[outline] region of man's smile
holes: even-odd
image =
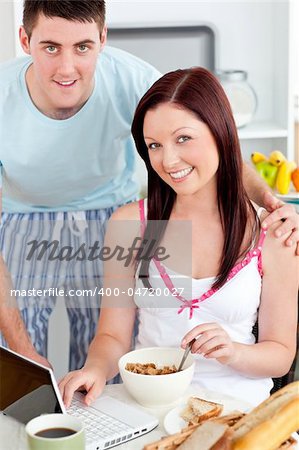
[[[77,80],[60,81],[53,80],[55,83],[62,87],[66,88],[74,86],[76,84]]]

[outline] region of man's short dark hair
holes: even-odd
[[[42,14],[47,18],[58,17],[71,21],[88,22],[95,22],[98,24],[100,32],[102,33],[105,22],[105,0],[24,0],[23,19],[23,25],[28,36],[31,37],[32,31],[37,22],[39,15]]]

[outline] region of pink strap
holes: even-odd
[[[267,229],[262,228],[259,239],[257,246],[257,247],[260,251],[264,243],[267,232]]]
[[[193,309],[200,307],[195,303],[198,303],[198,299],[192,300],[187,300],[178,294],[170,278],[165,269],[158,260],[152,258],[166,286],[169,290],[176,298],[182,302],[182,305],[178,312],[179,314],[186,308],[190,308],[190,313],[189,318],[191,319],[193,315]],[[146,225],[144,199],[140,199],[139,202],[139,209],[141,228],[141,235],[144,236]]]
[[[139,203],[139,210],[141,226],[141,235],[144,236],[146,226],[145,213],[144,203],[144,199],[140,199],[138,203]]]
[[[160,275],[169,291],[182,303],[178,311],[178,314],[182,313],[186,308],[190,308],[189,319],[193,318],[193,310],[200,307],[198,304],[209,298],[219,290],[214,288],[210,289],[198,298],[194,299],[188,300],[178,294],[176,288],[175,288],[171,279],[162,264],[157,260],[154,257],[153,260]],[[244,267],[248,265],[253,257],[258,257],[258,269],[261,276],[263,276],[261,250],[264,243],[267,231],[266,229],[262,229],[257,246],[246,254],[243,260],[234,266],[228,275],[227,282],[233,278]],[[144,235],[146,224],[144,203],[144,199],[139,200],[139,207],[142,237]]]
[[[262,263],[262,252],[261,252],[265,239],[267,233],[267,229],[262,229],[261,232],[257,246],[257,249],[256,249],[258,256],[258,269],[261,276],[261,277],[263,276]]]
[[[212,288],[196,299],[188,300],[178,294],[170,278],[165,269],[158,260],[153,259],[156,266],[166,286],[169,290],[176,298],[182,302],[181,308],[177,311],[179,315],[186,308],[190,308],[189,320],[193,315],[193,310],[196,308],[200,308],[198,304],[209,298],[219,290],[219,288]],[[242,261],[235,265],[228,275],[227,282],[237,275],[239,271],[249,264],[253,257],[258,257],[258,269],[261,276],[263,276],[262,265],[261,250],[264,243],[267,231],[264,229],[262,229],[257,246],[252,250],[247,253]]]
[[[201,301],[200,299],[196,299],[188,300],[178,294],[168,274],[165,269],[161,264],[159,260],[158,262],[154,257],[153,260],[166,286],[172,294],[174,296],[180,301],[183,303],[178,311],[179,315],[185,308],[190,308],[189,318],[191,319],[193,315],[193,309],[198,308],[200,307],[196,304]]]

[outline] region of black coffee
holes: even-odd
[[[43,430],[42,430],[36,433],[35,435],[39,437],[48,438],[50,439],[67,437],[72,435],[76,433],[76,431],[68,428],[51,428]]]

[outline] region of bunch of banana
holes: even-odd
[[[291,162],[287,161],[285,157],[281,152],[276,150],[271,153],[268,159],[265,155],[259,152],[254,152],[251,156],[251,160],[255,166],[260,175],[262,176],[269,186],[273,189],[276,187],[277,191],[281,194],[288,194],[290,186],[291,178],[293,179],[292,174],[295,170],[296,166],[295,162]]]

